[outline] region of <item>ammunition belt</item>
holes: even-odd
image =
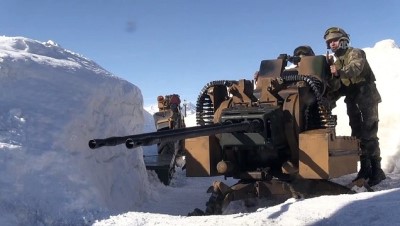
[[[206,125],[213,124],[214,114],[214,107],[211,99],[208,93],[207,94],[208,89],[214,86],[224,86],[227,88],[231,86],[235,83],[237,83],[237,81],[231,80],[218,80],[207,83],[204,87],[203,87],[198,96],[196,106],[196,121],[197,125]]]

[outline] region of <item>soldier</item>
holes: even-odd
[[[294,49],[293,53],[293,57],[300,57],[300,58],[304,56],[315,56],[315,54],[311,47],[307,45],[301,45],[303,46],[298,46],[298,47]],[[255,81],[256,82],[257,82],[259,74],[257,73],[260,71],[256,71],[253,76]],[[295,64],[297,68],[298,66],[299,60],[298,60],[294,62],[294,66]]]
[[[311,47],[307,45],[301,45],[303,46],[299,46],[294,50],[293,55],[294,56],[298,57],[309,56],[315,56],[315,54]]]
[[[352,135],[360,139],[361,153],[360,158],[361,168],[357,176],[354,181],[362,178],[367,179],[370,186],[376,185],[386,178],[385,174],[381,168],[381,161],[379,143],[377,135],[378,129],[378,105],[381,101],[381,97],[376,87],[374,74],[366,58],[366,54],[363,50],[349,46],[350,39],[348,34],[342,29],[338,27],[331,27],[325,31],[324,37],[328,49],[331,49],[337,59],[330,67],[330,71],[334,77],[340,80],[341,86],[334,96],[336,102],[341,96],[345,96],[345,101],[349,118],[349,124],[352,130]]]
[[[296,59],[293,59],[293,64],[296,65],[296,69],[298,67],[301,62],[300,61],[301,58],[305,56],[315,56],[315,54],[311,47],[307,45],[301,45],[303,46],[298,46],[298,47],[294,49],[293,56]]]

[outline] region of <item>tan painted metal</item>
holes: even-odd
[[[203,136],[201,137],[191,138],[185,140],[186,156],[186,175],[189,177],[201,177],[214,176],[219,175],[217,171],[217,167],[218,162],[222,159],[220,146],[216,136]]]
[[[340,136],[336,137],[332,130],[324,129],[317,129],[304,132],[299,135],[299,175],[304,178],[311,179],[329,179],[357,172],[357,163],[359,159],[359,155],[360,151],[359,146],[359,141],[353,137]]]

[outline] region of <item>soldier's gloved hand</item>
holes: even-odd
[[[334,57],[331,55],[329,55],[329,52],[327,52],[326,57],[327,62],[329,65],[333,65],[335,60],[334,61]]]

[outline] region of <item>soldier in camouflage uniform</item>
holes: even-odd
[[[381,161],[379,143],[377,135],[378,129],[378,105],[381,101],[381,97],[376,87],[374,74],[366,58],[365,52],[361,49],[349,47],[349,35],[342,29],[337,27],[333,27],[326,30],[324,37],[328,49],[331,49],[337,59],[330,67],[331,72],[334,77],[340,80],[341,87],[334,93],[333,97],[335,101],[345,95],[345,101],[349,118],[349,123],[352,130],[352,135],[360,139],[361,153],[360,160],[361,164],[361,168],[355,180],[363,178],[368,180],[370,186],[376,185],[386,178],[385,174],[381,168]]]

